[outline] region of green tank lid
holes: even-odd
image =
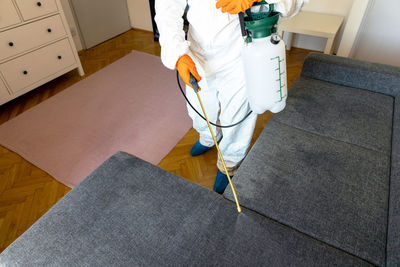
[[[279,13],[274,11],[274,4],[269,4],[265,0],[256,3],[250,9],[246,10],[246,15],[244,19],[245,27],[249,31],[250,35],[246,39],[247,42],[251,42],[253,38],[263,38],[267,37],[276,32],[275,26],[279,19]]]

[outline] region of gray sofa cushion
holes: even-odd
[[[241,214],[237,213],[235,204],[210,191],[127,154],[117,153],[102,165],[58,203],[26,232],[0,255],[0,265],[9,266],[76,266],[217,266],[367,266],[365,262],[246,209]]]
[[[392,165],[391,169],[390,190],[389,215],[388,226],[387,258],[387,266],[400,266],[400,97],[397,97],[395,103],[394,116],[393,120],[394,122],[393,133],[392,160],[391,158]]]
[[[302,76],[326,81],[346,86],[373,91],[393,96],[394,97],[398,95],[400,91],[400,68],[392,66],[374,63],[336,56],[329,56],[319,53],[310,53],[304,63],[302,71]]]
[[[311,133],[277,122],[274,118],[280,115],[275,115],[266,127],[256,142],[248,156],[242,164],[233,180],[240,204],[325,242],[378,265],[383,265],[385,261],[388,197],[390,162],[389,156],[378,152]],[[232,193],[229,186],[225,194],[227,198],[233,201]]]
[[[300,77],[293,84],[290,91],[286,109],[273,118],[277,121],[318,134],[383,152],[390,156],[391,146],[391,136],[393,108],[393,98],[385,95],[367,91],[365,90],[346,87],[331,83],[312,79],[305,77]]]

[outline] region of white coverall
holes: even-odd
[[[242,119],[250,110],[246,96],[241,51],[244,42],[241,32],[238,16],[225,13],[216,8],[216,0],[156,0],[155,6],[156,12],[155,20],[160,34],[161,60],[167,68],[174,69],[180,56],[187,54],[192,58],[202,79],[199,83],[201,89],[199,93],[210,121],[215,123],[219,121],[220,125],[230,125]],[[256,123],[257,115],[252,113],[243,123],[231,128],[221,128],[212,127],[218,141],[222,137],[219,146],[227,167],[229,174],[233,176],[237,168],[247,153]],[[211,147],[214,143],[206,122],[188,106],[188,112],[193,121],[193,127],[200,133],[200,144]],[[304,0],[271,0],[267,3],[276,3],[275,8],[284,18],[297,13]],[[196,109],[201,112],[197,97],[192,88],[186,86],[187,97]],[[187,18],[190,24],[187,40],[183,28],[183,16],[187,3],[189,7]],[[226,173],[219,158],[217,164],[221,172]]]

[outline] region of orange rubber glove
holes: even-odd
[[[223,12],[227,12],[231,14],[237,14],[245,11],[251,7],[254,3],[255,2],[259,2],[262,0],[219,0],[216,4],[217,9],[221,8],[222,13]]]
[[[189,81],[190,79],[190,73],[195,77],[198,82],[201,80],[201,76],[198,73],[195,64],[192,59],[189,55],[185,54],[178,59],[176,66],[176,68],[178,71],[183,80],[188,86],[192,87],[192,86]]]

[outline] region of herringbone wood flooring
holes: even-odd
[[[58,182],[48,174],[31,164],[16,154],[0,146],[0,253],[36,221],[71,189]],[[81,78],[76,71],[70,72],[10,102],[0,106],[0,125],[47,99],[122,57],[134,50],[145,52],[159,56],[160,52],[159,44],[153,41],[152,33],[139,30],[131,30],[95,47],[79,53],[86,75]],[[190,157],[189,152],[191,147],[199,136],[192,128],[176,146],[162,161],[159,165],[160,167],[208,188],[212,188],[217,169],[216,164],[217,153],[215,149],[197,157]],[[294,48],[288,54],[287,62],[288,80],[289,86],[299,76],[304,58],[310,51]],[[271,115],[267,113],[259,116],[257,123],[253,141],[258,137]]]

